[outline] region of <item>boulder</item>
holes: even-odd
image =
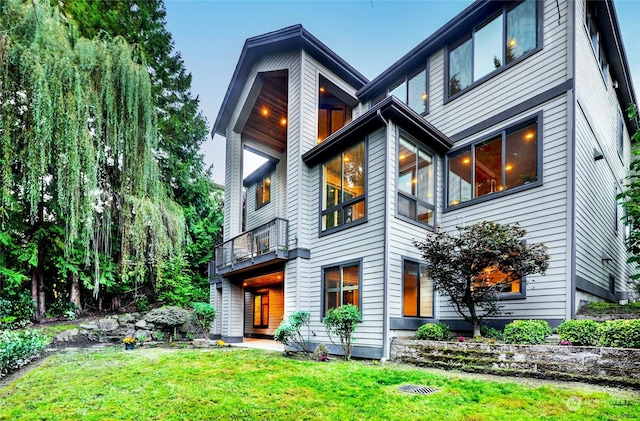
[[[97,325],[100,331],[107,332],[117,329],[119,326],[117,319],[113,318],[106,318],[98,320]]]
[[[75,340],[79,333],[79,329],[75,328],[62,332],[55,336],[54,341],[59,342],[70,342]]]
[[[147,322],[144,320],[140,320],[136,322],[135,325],[136,328],[146,328],[147,326]]]
[[[94,322],[90,322],[86,323],[82,323],[78,325],[81,329],[90,330],[97,330],[99,329],[97,324]]]

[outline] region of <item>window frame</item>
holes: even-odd
[[[368,136],[352,144],[349,143],[339,152],[324,160],[318,165],[319,177],[319,218],[318,227],[319,237],[321,237],[353,227],[367,222],[369,213],[368,208],[368,145]],[[323,210],[324,188],[324,165],[338,156],[343,156],[346,150],[354,147],[363,142],[364,152],[363,188],[364,192],[361,196],[355,197]],[[364,204],[364,217],[347,223],[343,223],[337,226],[323,230],[323,226],[322,221],[324,216],[332,213],[338,211],[343,215],[346,208],[362,201]],[[340,162],[345,162],[342,158]]]
[[[518,279],[519,285],[519,292],[500,292],[499,297],[499,301],[506,300],[518,300],[527,298],[526,289],[526,276]],[[527,242],[524,239],[523,242]]]
[[[258,182],[256,182],[256,192],[255,211],[267,205],[271,202],[271,196],[272,172],[270,171],[261,176]],[[264,195],[265,183],[268,178],[269,182],[268,186],[269,194],[269,200],[264,201]],[[263,200],[261,204],[259,200],[260,196],[259,191],[261,185],[263,190],[262,196]]]
[[[338,268],[340,269],[340,284],[339,293],[341,305],[343,305],[342,301],[343,293],[343,268],[358,265],[358,300],[357,307],[362,315],[362,295],[363,273],[363,258],[359,258],[340,262],[340,263],[324,265],[321,268],[321,299],[320,308],[321,320],[325,317],[328,310],[326,307],[326,270]]]
[[[413,263],[418,265],[418,274],[420,274],[420,268],[425,266],[419,259],[415,259],[405,256],[401,256],[401,263],[402,264],[401,271],[402,275],[401,294],[402,305],[401,308],[401,317],[404,319],[427,320],[432,320],[436,318],[436,290],[432,279],[432,300],[432,314],[430,317],[420,316],[406,316],[405,313],[404,285],[405,265],[408,262]],[[420,279],[418,279],[417,304],[418,313],[419,313],[420,303]]]
[[[444,82],[445,86],[444,105],[487,81],[525,60],[543,49],[544,43],[544,38],[543,25],[544,17],[543,2],[535,0],[536,20],[536,47],[519,57],[506,64],[507,13],[522,4],[525,0],[522,1],[505,4],[486,13],[481,21],[473,26],[470,32],[466,32],[445,46],[444,57]],[[474,41],[475,35],[477,28],[481,28],[501,14],[503,20],[502,47],[502,65],[499,67],[476,80],[473,80],[473,72],[474,52],[475,48]],[[468,86],[453,94],[450,93],[450,52],[470,39],[472,43],[471,48],[472,52],[471,63],[471,75],[472,81]]]
[[[420,142],[414,137],[402,130],[398,129],[396,133],[396,149],[395,158],[396,162],[395,185],[396,196],[395,211],[395,217],[399,219],[417,226],[431,230],[435,230],[436,220],[436,210],[438,209],[437,176],[438,166],[437,159],[438,155],[431,149]],[[400,148],[400,141],[401,137],[405,140],[415,145],[417,149],[421,149],[432,156],[433,168],[434,201],[432,205],[425,202],[405,192],[401,192],[399,188],[400,178],[399,174],[400,168],[398,164],[398,156]],[[399,195],[401,195],[408,200],[414,201],[416,208],[416,219],[411,218],[402,214],[398,210]],[[430,225],[426,223],[420,222],[417,218],[417,208],[419,204],[433,211],[434,217],[434,224]]]
[[[385,98],[391,95],[393,90],[400,86],[404,86],[404,98],[398,98],[412,110],[421,116],[425,116],[429,114],[429,104],[430,100],[429,85],[429,60],[426,60],[424,65],[414,67],[411,71],[407,72],[382,93],[385,93],[378,95],[372,99],[372,106],[376,104]],[[409,81],[424,71],[425,75],[425,86],[424,86],[426,97],[424,101],[424,111],[419,112],[412,108],[409,102]]]
[[[596,2],[592,2],[588,0],[584,0],[583,4],[584,6],[583,23],[587,36],[588,41],[594,54],[594,57],[597,63],[605,88],[609,88],[608,80],[609,68],[609,63],[604,52],[602,41],[601,32],[596,17],[597,12],[596,7],[598,6],[590,6],[590,4],[597,4]],[[589,19],[594,27],[597,40],[595,46],[592,38],[590,24]],[[602,60],[604,57],[604,64]]]
[[[504,126],[498,130],[494,131],[461,146],[450,150],[445,157],[444,180],[444,196],[445,200],[443,212],[447,212],[473,205],[538,187],[543,185],[543,111],[539,112],[517,121]],[[476,146],[501,136],[504,144],[505,139],[509,132],[514,132],[534,123],[536,127],[536,172],[537,177],[536,181],[521,185],[511,188],[478,197],[473,197],[469,200],[454,205],[450,205],[449,196],[449,187],[450,157],[465,149],[469,149],[471,153],[471,164],[472,168],[475,166],[475,158],[473,151]],[[505,165],[505,155],[503,152],[502,163],[502,169]],[[472,169],[471,179],[473,180],[474,173]]]
[[[252,319],[254,329],[268,329],[269,321],[270,302],[269,297],[269,291],[262,291],[258,292],[252,292],[253,300],[253,321]],[[260,300],[260,320],[261,324],[255,324],[256,318],[255,309],[256,305],[256,300],[259,296]],[[263,309],[265,305],[264,300],[265,295],[267,298],[267,304],[266,302],[267,310],[267,315],[266,320],[263,320]]]
[[[625,144],[624,138],[625,124],[622,112],[618,108],[617,113],[617,131],[616,135],[617,149],[618,155],[621,161],[624,162],[624,142]]]

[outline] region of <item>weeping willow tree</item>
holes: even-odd
[[[89,40],[79,37],[73,25],[45,0],[3,0],[0,4],[0,238],[0,245],[18,257],[3,269],[8,273],[26,271],[31,280],[31,293],[38,306],[38,317],[44,317],[46,293],[62,282],[67,285],[71,301],[79,305],[80,287],[93,291],[93,298],[99,301],[110,293],[116,307],[121,293],[147,283],[153,284],[157,266],[172,256],[181,253],[185,222],[181,209],[168,199],[160,184],[156,160],[157,130],[149,76],[140,54],[122,39],[105,36]]]

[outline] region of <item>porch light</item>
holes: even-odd
[[[325,92],[325,88],[323,87],[321,87],[319,88],[320,92],[324,93]]]
[[[530,140],[534,138],[535,136],[536,135],[532,132],[527,132],[525,135],[525,139],[528,140]]]
[[[268,116],[269,112],[269,110],[265,107],[263,107],[261,111],[261,114],[266,117]]]

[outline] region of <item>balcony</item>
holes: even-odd
[[[285,262],[288,258],[288,248],[287,244],[288,234],[288,220],[276,218],[274,220],[237,236],[216,247],[215,254],[215,274],[221,276],[263,266],[280,260]]]

